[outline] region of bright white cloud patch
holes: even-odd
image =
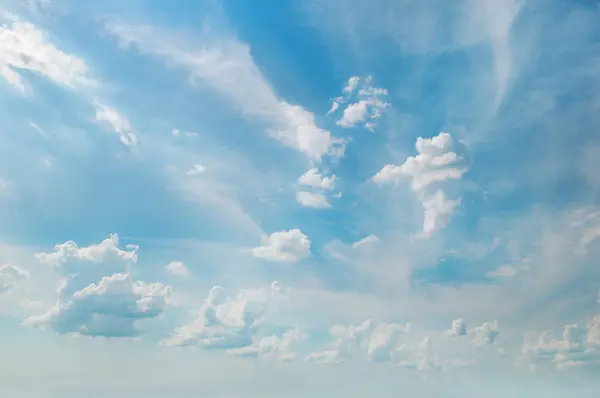
[[[11,264],[5,264],[0,266],[0,296],[10,292],[11,291],[16,288],[24,282],[30,279],[30,273],[27,271],[21,268]]]
[[[41,75],[52,81],[72,88],[84,86],[94,86],[95,82],[87,76],[87,66],[82,59],[65,53],[56,48],[39,29],[29,22],[16,21],[9,25],[0,26],[0,75],[4,77],[7,82],[23,92],[28,91],[29,85],[26,79],[18,71],[23,70],[30,71]]]
[[[301,191],[296,194],[296,198],[297,202],[301,204],[302,206],[307,207],[318,209],[328,209],[332,207],[331,205],[323,194],[319,193]]]
[[[305,186],[315,188],[329,190],[333,190],[335,187],[336,175],[329,176],[331,177],[324,176],[319,172],[317,168],[312,168],[300,177],[298,181],[301,186]]]
[[[182,261],[173,261],[166,265],[167,270],[171,273],[175,275],[184,277],[189,275],[189,271],[188,269]]]
[[[379,238],[374,235],[370,235],[358,241],[353,243],[352,246],[355,249],[360,247],[363,246],[379,242]]]
[[[293,262],[298,261],[310,255],[310,239],[298,229],[291,229],[291,230],[272,233],[272,234],[265,238],[262,245],[253,249],[252,252],[255,257],[264,259],[269,261],[286,262]]]
[[[409,158],[401,165],[387,164],[373,177],[373,181],[380,184],[391,183],[407,180],[411,181],[411,188],[416,194],[424,209],[424,218],[422,230],[422,235],[428,237],[438,230],[444,228],[450,220],[456,207],[460,206],[460,199],[450,200],[441,188],[431,190],[435,185],[439,185],[449,180],[459,180],[467,170],[466,161],[453,150],[453,140],[450,134],[443,132],[432,138],[418,138],[415,145],[418,155]]]
[[[341,105],[350,101],[344,110],[342,116],[336,123],[339,127],[350,128],[360,124],[371,132],[374,132],[377,120],[382,116],[383,110],[390,105],[382,99],[389,94],[386,89],[379,88],[372,86],[372,76],[361,78],[357,76],[352,76],[348,81],[343,90],[343,96],[335,98],[331,108],[327,113],[327,115],[331,114],[337,111]],[[357,90],[360,84],[361,88]]]

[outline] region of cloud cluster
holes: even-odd
[[[124,249],[120,248],[118,235],[113,234],[98,244],[82,247],[71,241],[56,245],[53,252],[36,254],[37,258],[41,263],[52,267],[62,278],[57,290],[57,300],[54,306],[43,314],[27,318],[23,324],[48,327],[60,333],[72,333],[102,337],[137,337],[141,332],[136,326],[139,320],[157,318],[163,313],[166,307],[172,304],[171,287],[160,283],[147,283],[140,281],[135,281],[128,270],[130,266],[137,261],[137,246],[129,246]]]
[[[268,288],[241,290],[232,297],[228,296],[226,290],[219,286],[213,287],[209,292],[195,319],[189,324],[176,328],[170,337],[164,340],[163,344],[167,346],[200,346],[206,349],[214,349],[225,350],[228,354],[238,356],[250,358],[263,357],[274,357],[284,360],[294,359],[294,354],[290,351],[294,342],[304,339],[305,335],[295,328],[287,331],[280,336],[261,334],[261,326],[269,315],[277,311],[279,304],[287,295],[286,290],[277,282],[273,282]]]
[[[297,200],[302,206],[320,209],[327,209],[332,207],[326,196],[335,189],[336,175],[326,176],[322,175],[317,168],[311,168],[297,180],[301,190],[296,195]]]
[[[413,191],[423,206],[424,216],[422,231],[423,236],[428,237],[438,230],[444,228],[450,220],[456,208],[461,203],[460,199],[450,200],[441,188],[433,188],[449,180],[460,180],[468,168],[465,159],[455,152],[452,136],[444,131],[432,138],[418,137],[415,146],[418,154],[407,158],[402,165],[388,164],[373,176],[373,181],[379,184],[396,183],[403,180],[409,180]]]
[[[327,113],[327,115],[334,113],[344,104],[350,102],[344,110],[341,118],[335,124],[344,128],[350,128],[360,124],[369,131],[374,132],[376,127],[377,120],[381,117],[385,108],[389,107],[389,103],[382,99],[388,95],[387,90],[382,88],[374,87],[372,81],[372,76],[367,76],[362,78],[358,76],[351,76],[343,89],[343,95],[334,99],[331,108]]]
[[[262,245],[252,249],[252,254],[256,257],[270,261],[283,262],[293,262],[298,261],[310,255],[310,240],[300,229],[292,229],[287,231],[275,232],[264,238]]]

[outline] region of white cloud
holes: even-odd
[[[295,343],[306,339],[307,335],[299,330],[297,329],[292,329],[285,331],[281,337],[275,336],[276,335],[265,337],[255,338],[252,344],[246,347],[227,349],[228,354],[247,358],[268,357],[272,357],[284,361],[292,360],[296,358],[296,354],[291,351]]]
[[[435,184],[440,184],[448,180],[459,180],[467,170],[466,161],[453,150],[453,141],[450,134],[442,132],[433,138],[418,138],[415,145],[418,155],[409,158],[401,165],[388,164],[373,176],[373,181],[380,184],[389,183],[396,183],[402,180],[406,179],[411,181],[411,188],[416,194],[424,209],[424,218],[421,236],[428,237],[438,230],[444,228],[450,220],[456,207],[460,205],[460,199],[449,200],[440,188],[432,192],[428,189]]]
[[[195,164],[191,169],[186,172],[187,175],[192,176],[198,175],[203,173],[206,171],[206,167],[201,164]]]
[[[459,180],[467,170],[464,159],[453,151],[453,140],[450,134],[443,132],[432,138],[418,138],[415,146],[418,153],[417,156],[407,158],[405,162],[400,166],[391,164],[384,166],[373,178],[374,182],[385,183],[396,182],[405,179],[411,180],[411,186],[414,191],[420,191],[434,183],[439,183],[452,179]]]
[[[274,282],[267,288],[248,290],[241,290],[233,297],[228,297],[225,290],[219,286],[213,287],[209,292],[195,319],[190,323],[175,329],[169,338],[164,340],[163,344],[167,346],[194,346],[199,345],[207,349],[226,349],[230,354],[242,356],[258,356],[274,351],[287,355],[287,348],[291,345],[292,336],[288,335],[280,339],[263,341],[258,335],[259,327],[269,315],[278,310],[278,303],[285,295],[285,291],[278,282]]]
[[[386,89],[373,87],[372,82],[372,77],[368,76],[362,79],[356,76],[352,76],[348,81],[343,91],[344,96],[334,99],[331,109],[327,114],[331,114],[339,108],[341,104],[348,102],[360,83],[362,82],[362,86],[358,91],[353,102],[346,107],[341,118],[336,123],[339,127],[350,128],[362,123],[364,127],[373,132],[376,126],[377,119],[381,117],[383,110],[390,106],[382,98],[388,94]]]
[[[156,318],[161,315],[170,302],[171,292],[171,287],[160,283],[147,284],[139,281],[133,282],[130,274],[115,274],[102,278],[97,284],[93,283],[80,290],[75,291],[70,297],[64,297],[52,308],[44,314],[26,319],[24,325],[48,326],[61,333],[74,333],[93,336],[112,337],[136,337],[140,332],[135,327],[135,320]]]
[[[11,264],[4,264],[0,266],[0,296],[8,293],[23,283],[30,279],[30,273],[24,269]]]
[[[320,174],[317,168],[313,168],[309,170],[298,179],[299,184],[302,186],[306,186],[319,189],[329,190],[333,190],[335,187],[336,176],[334,175],[327,177]]]
[[[204,82],[233,103],[241,111],[244,116],[267,123],[269,135],[288,147],[298,150],[313,160],[319,160],[324,156],[334,151],[336,147],[330,132],[317,126],[313,114],[300,106],[291,104],[279,98],[263,76],[261,72],[254,62],[248,45],[233,38],[216,41],[201,37],[197,42],[197,46],[194,50],[194,39],[177,37],[168,32],[144,26],[129,26],[112,23],[106,26],[107,31],[117,37],[124,46],[135,45],[140,52],[164,58],[171,65],[188,70],[193,78]]]
[[[352,247],[356,249],[362,246],[374,243],[379,242],[379,238],[374,235],[370,235],[352,244]]]
[[[288,262],[294,262],[304,258],[310,255],[310,239],[298,229],[290,229],[292,230],[277,232],[273,233],[264,239],[262,245],[253,249],[252,252],[255,257],[271,261]]]
[[[443,191],[438,190],[431,196],[426,196],[421,198],[421,202],[424,210],[424,217],[422,229],[422,236],[429,237],[435,232],[445,227],[450,220],[454,212],[455,208],[459,206],[461,202],[460,199],[452,200],[447,199],[447,198]]]
[[[99,243],[82,247],[71,241],[56,245],[53,252],[38,253],[34,256],[43,264],[51,267],[62,278],[57,288],[57,300],[54,306],[41,315],[33,316],[25,320],[24,324],[49,327],[60,333],[75,333],[94,336],[115,337],[134,337],[141,333],[136,324],[139,320],[156,318],[160,316],[167,305],[172,304],[170,287],[161,283],[148,283],[133,280],[128,268],[138,260],[138,247],[130,244],[124,248],[119,247],[119,235],[113,234]]]
[[[464,319],[460,318],[452,321],[452,325],[450,330],[447,332],[452,336],[459,337],[467,334],[467,327],[465,322]]]
[[[96,120],[106,122],[110,124],[114,131],[118,133],[120,137],[120,141],[127,146],[135,146],[138,140],[135,134],[133,132],[129,120],[115,109],[96,102]]]
[[[538,365],[547,363],[553,364],[559,369],[564,369],[576,366],[596,365],[600,365],[600,315],[595,315],[588,320],[587,325],[571,324],[565,326],[561,338],[556,338],[551,331],[537,332],[527,332],[524,339],[521,352],[522,356],[521,360],[534,367]]]
[[[81,59],[58,50],[53,44],[49,42],[44,34],[29,22],[16,21],[9,25],[0,26],[0,74],[11,84],[21,91],[26,91],[28,86],[24,77],[17,72],[21,70],[27,70],[41,75],[57,83],[73,88],[95,86],[95,82],[87,76],[88,70],[85,62]]]
[[[325,196],[323,194],[303,191],[301,191],[296,194],[296,199],[298,203],[305,207],[309,207],[319,209],[328,209],[332,207]]]
[[[473,338],[473,342],[480,345],[484,345],[491,344],[495,343],[497,337],[499,333],[499,328],[497,320],[492,322],[486,322],[481,325],[476,327],[472,330]]]
[[[166,265],[167,270],[171,273],[175,275],[184,277],[189,275],[189,271],[188,269],[183,262],[179,261],[173,261]]]

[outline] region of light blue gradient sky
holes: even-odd
[[[600,251],[600,74],[600,8],[595,2],[547,0],[439,0],[149,1],[0,0],[0,338],[0,395],[8,397],[280,397],[505,396],[591,397],[600,386],[600,272],[596,262]]]

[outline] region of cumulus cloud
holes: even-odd
[[[313,168],[309,170],[298,179],[299,185],[303,186],[321,189],[328,190],[333,190],[335,187],[336,176],[334,175],[328,177],[321,174],[317,168]]]
[[[312,192],[301,191],[296,194],[296,199],[298,203],[305,207],[309,207],[317,209],[328,209],[332,207],[325,196],[324,194]]]
[[[259,336],[260,327],[267,317],[278,310],[279,302],[286,297],[286,290],[277,282],[273,282],[269,287],[265,288],[246,290],[240,290],[234,297],[229,297],[225,289],[219,286],[213,287],[209,292],[195,319],[190,323],[175,329],[169,338],[164,340],[163,344],[167,346],[200,346],[206,349],[218,349],[223,350],[232,355],[247,357],[272,356],[282,359],[291,359],[293,354],[289,350],[293,343],[303,338],[303,334],[296,330],[286,331],[281,337],[273,336]]]
[[[491,344],[495,343],[497,337],[499,333],[499,326],[497,320],[492,322],[486,322],[480,325],[475,327],[472,332],[473,338],[473,342],[479,345],[484,345]]]
[[[80,290],[76,291],[69,297],[64,297],[52,308],[44,314],[26,319],[24,325],[48,326],[60,333],[74,333],[91,336],[112,337],[133,337],[138,336],[140,332],[135,327],[135,320],[155,318],[162,314],[165,308],[170,304],[171,290],[169,286],[159,283],[148,284],[140,281],[133,281],[130,274],[114,274],[103,278],[96,284],[92,284]]]
[[[183,262],[179,261],[173,261],[169,263],[168,263],[166,267],[168,271],[174,275],[180,276],[184,277],[189,275],[189,271],[188,269]]]
[[[466,322],[461,318],[452,321],[452,325],[450,330],[448,330],[449,335],[457,337],[462,336],[467,334],[467,329]]]
[[[336,175],[325,176],[319,172],[318,168],[312,168],[298,178],[298,183],[302,190],[298,192],[296,196],[297,202],[306,207],[310,207],[318,209],[327,209],[332,207],[327,198],[326,194],[329,195],[335,189]]]
[[[381,116],[385,108],[389,107],[389,104],[382,99],[388,94],[386,89],[378,88],[373,86],[371,76],[361,78],[357,76],[352,76],[347,82],[343,90],[343,95],[334,99],[331,108],[326,115],[336,112],[344,103],[350,102],[343,111],[343,115],[336,123],[339,127],[350,128],[360,124],[373,133],[376,127],[376,122]],[[361,88],[357,90],[360,84]]]
[[[10,264],[4,264],[0,266],[0,296],[8,293],[23,283],[30,279],[30,273],[24,269],[14,265]]]
[[[56,245],[53,252],[37,253],[36,257],[41,263],[51,267],[63,278],[57,288],[57,301],[53,307],[43,314],[25,319],[24,324],[48,327],[60,333],[74,333],[93,336],[110,337],[134,337],[142,333],[136,326],[139,320],[158,318],[168,305],[172,304],[170,287],[161,283],[146,283],[142,281],[135,281],[127,270],[138,258],[138,246],[131,245],[124,248],[120,248],[118,235],[113,234],[100,243],[82,247],[71,241]]]
[[[196,40],[187,36],[184,40],[174,33],[145,26],[130,26],[114,23],[105,26],[108,32],[118,38],[123,47],[135,46],[140,52],[162,58],[168,63],[188,71],[193,78],[204,82],[227,99],[247,117],[268,124],[267,133],[285,146],[298,150],[310,158],[318,161],[324,156],[339,151],[339,147],[329,131],[317,126],[313,113],[298,105],[291,104],[278,97],[274,90],[265,79],[261,71],[254,62],[248,45],[233,38],[215,41],[200,37]]]
[[[424,217],[421,236],[428,237],[438,230],[444,228],[451,219],[455,209],[460,205],[460,199],[450,200],[441,188],[434,190],[430,188],[449,180],[459,180],[467,170],[465,159],[457,154],[453,148],[453,140],[450,134],[442,132],[433,138],[418,138],[415,145],[418,155],[409,157],[402,165],[388,164],[373,176],[373,181],[380,184],[396,183],[403,180],[409,180],[412,188],[423,207]]]
[[[264,259],[269,261],[288,262],[293,262],[298,261],[310,255],[310,241],[308,237],[298,229],[291,229],[291,230],[272,233],[272,234],[265,238],[262,245],[253,249],[252,252],[255,257]]]
[[[559,369],[564,369],[576,366],[583,366],[600,365],[600,315],[595,315],[589,319],[586,325],[572,324],[566,325],[560,338],[555,337],[551,330],[540,332],[531,331],[526,333],[521,350],[522,356],[521,360],[527,363],[533,368],[539,365],[548,364],[552,364]]]

